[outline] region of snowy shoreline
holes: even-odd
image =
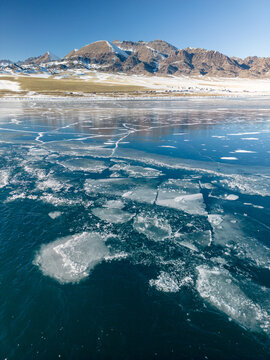
[[[71,101],[109,100],[180,100],[186,98],[229,98],[233,97],[238,98],[248,97],[249,98],[270,96],[270,79],[226,78],[203,77],[203,76],[192,77],[182,76],[181,77],[171,76],[164,77],[156,76],[131,75],[102,73],[97,71],[90,71],[82,74],[70,73],[68,80],[63,74],[45,78],[43,74],[33,74],[29,76],[16,75],[12,74],[0,74],[0,96],[2,90],[2,96],[0,100],[7,99],[39,100],[40,98],[48,100],[55,99],[59,100],[63,99]],[[54,94],[52,89],[56,89],[58,93]]]
[[[184,96],[172,96],[168,95],[160,96],[124,96],[120,97],[106,96],[48,96],[44,95],[18,96],[5,96],[0,99],[0,103],[3,102],[20,101],[24,102],[33,101],[40,101],[38,102],[47,101],[54,101],[65,102],[67,101],[77,103],[81,102],[85,103],[95,101],[177,101],[192,100],[196,100],[223,99],[237,99],[241,100],[246,98],[257,99],[268,98],[270,95],[247,94],[215,95],[195,95],[189,94]]]

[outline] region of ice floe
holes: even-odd
[[[56,211],[48,213],[48,215],[51,219],[55,219],[61,216],[63,214],[59,211]]]
[[[61,238],[54,241],[48,244],[44,244],[36,255],[33,263],[38,266],[44,275],[50,276],[62,283],[77,282],[88,276],[90,271],[109,254],[109,251],[105,244],[105,242],[108,236],[102,235],[96,232],[85,232]]]
[[[270,317],[266,310],[246,296],[239,285],[237,280],[233,278],[227,270],[222,268],[216,267],[211,268],[205,265],[197,266],[198,276],[196,283],[196,287],[202,298],[235,321],[244,327],[253,331],[263,331],[270,332]]]
[[[207,230],[203,231],[195,231],[187,233],[176,233],[175,236],[176,237],[179,244],[180,245],[190,249],[191,250],[198,252],[199,250],[203,250],[206,247],[211,245],[212,239],[212,235],[210,230]]]
[[[161,241],[171,236],[172,232],[171,226],[170,225],[167,219],[162,218],[155,214],[155,212],[147,213],[149,212],[141,212],[141,213],[137,215],[134,219],[133,225],[134,229],[140,233],[144,234],[146,236],[151,240],[156,241]]]
[[[60,162],[58,163],[71,171],[82,171],[94,173],[102,173],[107,167],[103,161],[86,158],[82,157],[83,158],[75,158]]]
[[[132,179],[126,178],[108,178],[104,179],[86,179],[84,187],[86,192],[90,194],[99,194],[116,195],[120,196],[127,191],[133,188],[134,187],[134,183]]]
[[[126,205],[120,200],[107,200],[103,205],[104,207],[111,208],[116,208],[121,209]]]
[[[123,193],[122,197],[136,202],[154,204],[157,194],[157,189],[149,186],[137,186],[130,190],[124,193]]]
[[[92,209],[92,213],[97,217],[104,221],[108,222],[109,223],[121,224],[127,222],[135,215],[128,212],[124,211],[119,208],[112,207],[110,208],[106,207],[102,207],[100,208],[96,208]]]
[[[205,206],[202,195],[200,192],[200,188],[198,183],[183,179],[171,179],[161,184],[158,190],[158,194],[156,202],[157,205],[173,208],[195,215],[206,215]]]

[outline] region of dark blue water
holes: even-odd
[[[270,359],[270,102],[266,99],[208,99],[186,100],[175,101],[105,101],[101,102],[55,101],[1,101],[0,106],[0,324],[0,359],[250,359]]]

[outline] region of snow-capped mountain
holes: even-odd
[[[179,75],[191,76],[196,75],[222,77],[247,77],[270,78],[270,58],[249,57],[244,59],[229,57],[217,51],[198,48],[193,48],[179,49],[163,40],[157,40],[148,42],[142,41],[137,42],[116,40],[112,42],[105,40],[100,40],[74,50],[61,59],[49,52],[37,57],[32,57],[20,62],[14,63],[8,60],[0,60],[0,72],[5,73],[42,73],[55,74],[59,73],[79,70],[92,71],[99,71],[111,73],[118,73],[152,75],[168,75],[181,76]]]
[[[22,62],[21,65],[35,64],[39,65],[45,63],[51,62],[54,61],[58,61],[61,59],[55,55],[54,54],[50,52],[47,52],[42,55],[37,57],[31,57]]]

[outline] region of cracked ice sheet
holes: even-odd
[[[250,169],[246,166],[238,165],[230,163],[224,163],[204,161],[189,159],[179,158],[175,158],[168,156],[159,154],[159,155],[147,153],[147,152],[132,149],[132,150],[126,148],[124,149],[118,149],[117,154],[116,153],[118,159],[129,160],[133,160],[139,162],[144,165],[177,170],[177,169],[189,171],[192,171],[199,174],[207,174],[217,176],[222,176],[231,177],[237,175],[243,180],[250,176],[254,176],[254,171],[258,177],[269,176],[269,168],[262,166],[254,167],[253,165]]]
[[[200,188],[198,183],[193,182],[183,179],[171,179],[161,184],[158,190],[158,194],[156,202],[157,205],[162,206],[168,207],[183,211],[190,214],[195,215],[207,215],[205,210],[205,206],[202,195],[200,192]]]
[[[65,161],[59,162],[59,164],[71,171],[81,171],[97,173],[102,173],[107,167],[103,161],[90,159],[89,159],[85,157],[81,158],[73,158]]]
[[[142,179],[140,181],[129,178],[110,178],[106,179],[87,179],[84,186],[85,190],[88,194],[103,194],[111,196],[120,196],[124,199],[128,199],[133,201],[153,204],[155,201],[157,193],[157,184],[155,181],[151,183],[153,184],[148,185],[148,182]]]
[[[110,168],[111,171],[119,171],[123,172],[129,176],[129,177],[138,178],[146,178],[144,177],[154,178],[162,175],[164,174],[160,171],[153,168],[140,166],[136,166],[127,164],[117,163]]]

